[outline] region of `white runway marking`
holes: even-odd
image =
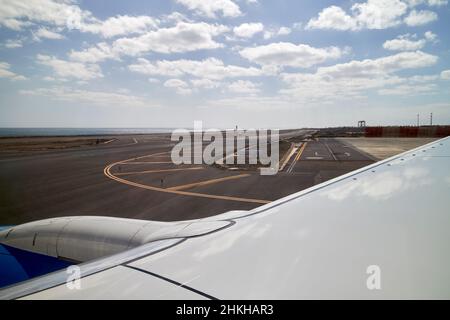
[[[117,139],[113,139],[109,140],[105,142],[102,143],[104,144],[108,144],[116,140]]]
[[[334,154],[331,149],[326,142],[324,143],[326,147],[330,153],[332,155],[333,159],[337,161],[338,160]]]

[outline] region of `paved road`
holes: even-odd
[[[290,162],[290,174],[302,176],[303,181],[309,181],[310,184],[314,185],[368,165],[374,162],[374,159],[351,146],[332,138],[322,138],[320,139],[306,142],[298,151],[294,158]]]
[[[312,160],[345,161],[371,161],[375,159],[367,155],[356,149],[349,144],[346,144],[336,139],[328,138],[322,138],[317,141],[313,141],[308,143],[307,147],[303,153],[301,159],[304,160]]]
[[[57,151],[37,152],[32,154],[3,156],[0,160],[0,224],[17,223],[48,217],[81,214],[98,214],[120,216],[132,216],[136,213],[127,212],[132,207],[120,203],[125,199],[130,203],[137,200],[140,192],[132,192],[104,176],[103,170],[110,162],[152,152],[165,151],[170,148],[170,142],[165,136],[158,139],[142,136],[135,137],[123,137],[106,145]]]
[[[231,210],[247,210],[311,186],[331,176],[347,172],[356,166],[349,166],[347,161],[303,161],[304,156],[310,153],[309,149],[314,148],[314,143],[308,144],[290,173],[282,172],[274,176],[262,176],[253,171],[232,171],[213,166],[191,165],[173,166],[168,153],[173,145],[167,135],[138,135],[119,137],[107,144],[68,150],[39,152],[23,155],[0,156],[0,225],[15,224],[51,217],[75,215],[102,215],[165,221],[170,221],[199,218],[221,213]],[[346,148],[334,141],[327,141],[328,146],[338,159]],[[325,155],[328,148],[319,140],[317,147],[328,159],[332,158],[331,154]],[[359,165],[372,162],[366,160],[353,162]],[[352,151],[352,159],[361,156]]]

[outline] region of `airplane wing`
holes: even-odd
[[[236,211],[205,219],[164,226],[168,231],[157,235],[154,223],[150,225],[152,230],[130,247],[130,230],[124,238],[126,250],[79,264],[81,271],[80,289],[76,289],[66,285],[68,274],[63,270],[20,283],[0,291],[0,299],[262,299],[326,299],[330,298],[383,299],[450,299],[450,139],[445,138],[342,176],[249,211]],[[80,227],[73,226],[72,235],[81,235]],[[0,232],[0,243],[6,243],[5,231]],[[88,224],[100,230],[102,225],[96,225],[93,220]],[[146,228],[142,225],[131,229],[137,232]],[[104,233],[102,239],[109,238]]]

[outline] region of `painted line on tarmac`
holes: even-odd
[[[286,166],[290,159],[295,153],[295,152],[299,149],[295,147],[291,147],[291,150],[290,150],[288,155],[280,168],[279,171],[283,171],[285,166]]]
[[[183,185],[168,188],[168,190],[183,190],[196,187],[201,186],[209,185],[218,183],[231,180],[238,179],[250,176],[250,174],[240,174],[242,175],[237,175],[220,178],[202,181]]]
[[[307,143],[308,142],[304,142],[298,151],[296,155],[296,156],[287,170],[287,173],[292,173],[292,171],[296,164],[300,158],[302,154],[306,147]]]
[[[127,164],[131,162],[129,161],[134,161],[146,158],[154,157],[159,156],[164,156],[162,155],[166,154],[170,152],[168,151],[164,152],[161,152],[153,154],[142,156],[132,158],[121,161],[114,163],[114,165],[123,164]]]
[[[119,177],[111,173],[110,171],[112,167],[131,161],[163,154],[168,153],[167,151],[159,153],[133,158],[126,160],[116,162],[111,164],[104,168],[104,174],[109,178],[118,182],[131,186],[148,190],[166,193],[173,194],[188,196],[221,200],[243,202],[249,203],[266,204],[272,201],[264,200],[237,197],[216,195],[200,193],[191,192],[178,190],[170,190],[162,188],[149,185],[146,185],[130,181]]]
[[[105,142],[101,143],[104,144],[108,144],[118,139],[112,139],[110,140],[109,140]]]
[[[337,158],[327,143],[328,142],[324,142],[325,146],[329,152],[332,156],[335,161],[339,160]]]
[[[306,147],[307,143],[308,142],[304,142],[297,155],[295,159],[296,163],[300,158],[301,156]]]
[[[125,172],[115,173],[116,176],[129,175],[146,174],[151,173],[170,172],[182,171],[189,170],[201,170],[205,168],[201,167],[190,167],[188,168],[173,169],[169,169],[149,170],[143,171]]]
[[[134,145],[139,143],[138,142],[136,138],[133,138],[133,142],[131,143],[126,144],[122,145],[117,145],[117,147],[122,147]]]
[[[145,161],[143,162],[131,162],[121,163],[124,165],[132,165],[149,164],[173,164],[173,162],[171,161],[159,161],[153,162],[149,161],[145,162]]]

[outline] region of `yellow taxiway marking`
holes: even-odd
[[[282,171],[286,165],[289,161],[292,156],[297,150],[299,148],[292,147],[291,148],[288,155],[286,156],[285,154],[285,159],[283,163],[279,169],[279,171]]]
[[[190,167],[188,168],[172,169],[168,169],[150,170],[142,171],[126,172],[116,173],[114,174],[118,176],[121,175],[129,175],[142,174],[151,173],[170,172],[178,171],[193,170],[200,170],[204,168],[200,167]]]
[[[131,162],[129,161],[134,161],[142,159],[147,158],[158,156],[161,156],[170,152],[159,152],[161,153],[157,153],[149,155],[142,156],[136,157],[121,161],[114,163],[113,165],[127,164]]]
[[[304,142],[302,146],[298,152],[296,157],[295,160],[296,161],[298,161],[304,150],[306,148],[307,142]]]
[[[225,181],[231,180],[238,179],[250,176],[250,174],[240,174],[242,175],[237,175],[220,178],[203,181],[172,187],[168,188],[168,190],[182,190],[191,188],[201,186],[209,185],[222,182]]]
[[[272,201],[265,200],[242,198],[238,197],[215,195],[207,194],[191,192],[176,190],[170,190],[153,186],[137,183],[118,177],[110,172],[110,171],[113,166],[125,163],[129,161],[145,158],[162,154],[166,153],[168,152],[162,152],[160,153],[138,157],[113,163],[104,168],[104,174],[109,178],[118,182],[128,185],[148,190],[181,195],[187,196],[191,196],[204,198],[224,200],[233,201],[253,203],[264,204],[270,203]]]
[[[128,162],[122,163],[120,164],[126,165],[149,164],[173,164],[173,162],[171,161],[159,161],[153,162],[149,161],[147,162],[143,161],[145,162]]]
[[[302,145],[299,149],[295,157],[292,161],[286,172],[290,174],[298,161],[304,150],[306,146],[307,142],[306,142],[302,144]]]

